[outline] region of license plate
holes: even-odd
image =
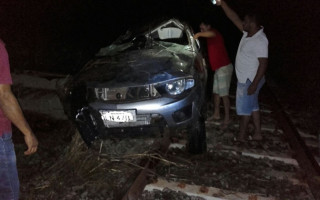
[[[134,110],[129,110],[125,111],[100,111],[101,115],[102,115],[102,119],[105,121],[118,122],[136,122],[136,111]]]

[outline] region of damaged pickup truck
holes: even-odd
[[[120,37],[112,44],[100,50],[92,60],[88,62],[80,72],[68,80],[64,86],[62,99],[66,113],[75,123],[83,139],[88,146],[95,140],[99,138],[103,139],[115,137],[133,137],[147,135],[149,128],[157,128],[161,134],[165,127],[169,129],[170,134],[176,134],[182,130],[186,130],[188,141],[187,148],[190,153],[201,153],[206,151],[206,136],[205,125],[207,66],[202,55],[199,50],[199,42],[193,38],[193,32],[190,26],[175,19],[169,19],[156,24],[147,26],[146,30],[134,33],[129,31]]]

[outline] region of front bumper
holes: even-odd
[[[146,133],[152,133],[155,131],[148,131],[152,128],[157,128],[161,131],[165,126],[172,130],[185,127],[193,123],[193,119],[200,117],[200,110],[202,99],[199,98],[203,95],[199,94],[200,89],[194,88],[182,98],[178,99],[163,97],[155,99],[136,102],[117,104],[106,103],[100,101],[89,103],[88,107],[83,108],[76,114],[76,123],[81,134],[86,143],[88,144],[98,137],[103,137],[126,136],[131,136],[136,135],[131,132],[137,132],[142,131],[142,135],[146,135]],[[119,110],[123,111],[130,110],[135,110],[137,119],[136,122],[109,122],[102,119],[100,111],[119,111]],[[130,134],[126,134],[129,130]]]

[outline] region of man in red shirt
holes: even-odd
[[[221,129],[226,129],[230,123],[230,114],[229,116],[230,108],[229,91],[230,85],[233,69],[232,63],[231,63],[227,53],[222,35],[216,30],[211,27],[210,23],[203,21],[200,25],[201,32],[195,34],[194,37],[196,39],[202,37],[207,39],[207,43],[208,59],[212,70],[215,71],[213,84],[214,112],[212,116],[208,120],[220,120],[220,107],[219,109],[220,102],[220,98],[222,98],[224,107],[224,119],[222,124]]]
[[[11,87],[12,81],[10,73],[9,61],[7,52],[4,43],[0,39],[0,199],[7,200],[15,200],[19,199],[19,182],[16,164],[16,158],[13,144],[11,139],[12,133],[11,126],[11,122],[24,134],[24,138],[28,148],[23,154],[28,155],[35,153],[37,150],[38,142],[36,138],[24,117],[21,109],[19,105],[17,100],[11,91]]]

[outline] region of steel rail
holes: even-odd
[[[266,85],[265,87],[267,91],[272,97],[273,102],[270,102],[275,110],[271,114],[277,121],[279,126],[283,131],[287,140],[292,148],[295,152],[294,156],[298,163],[301,169],[305,172],[306,180],[313,195],[315,199],[320,199],[320,167],[309,149],[300,135],[297,129],[290,118],[285,112],[278,99],[274,93],[271,88]]]
[[[141,196],[144,189],[146,185],[150,182],[149,180],[150,174],[155,174],[151,172],[153,172],[156,166],[159,162],[160,158],[159,159],[155,158],[149,159],[148,158],[141,161],[143,168],[126,193],[121,199],[124,200],[136,200]],[[160,147],[159,152],[161,154],[166,154],[170,144],[170,142],[169,138],[164,137],[160,143]]]
[[[271,89],[271,88],[266,85],[265,87],[265,91],[271,99],[270,103],[274,109],[271,114],[274,119],[277,120],[277,126],[282,129],[286,139],[295,153],[294,157],[297,161],[300,167],[305,173],[306,181],[309,186],[311,192],[315,199],[320,199],[320,167],[312,154],[289,117],[285,112],[278,99]],[[147,160],[143,160],[141,165],[143,168],[129,189],[123,197],[122,200],[134,200],[139,199],[146,185],[150,182],[148,179],[159,162],[159,159],[151,159]],[[160,152],[165,153],[168,149],[170,142],[166,142],[164,146],[162,144]]]

